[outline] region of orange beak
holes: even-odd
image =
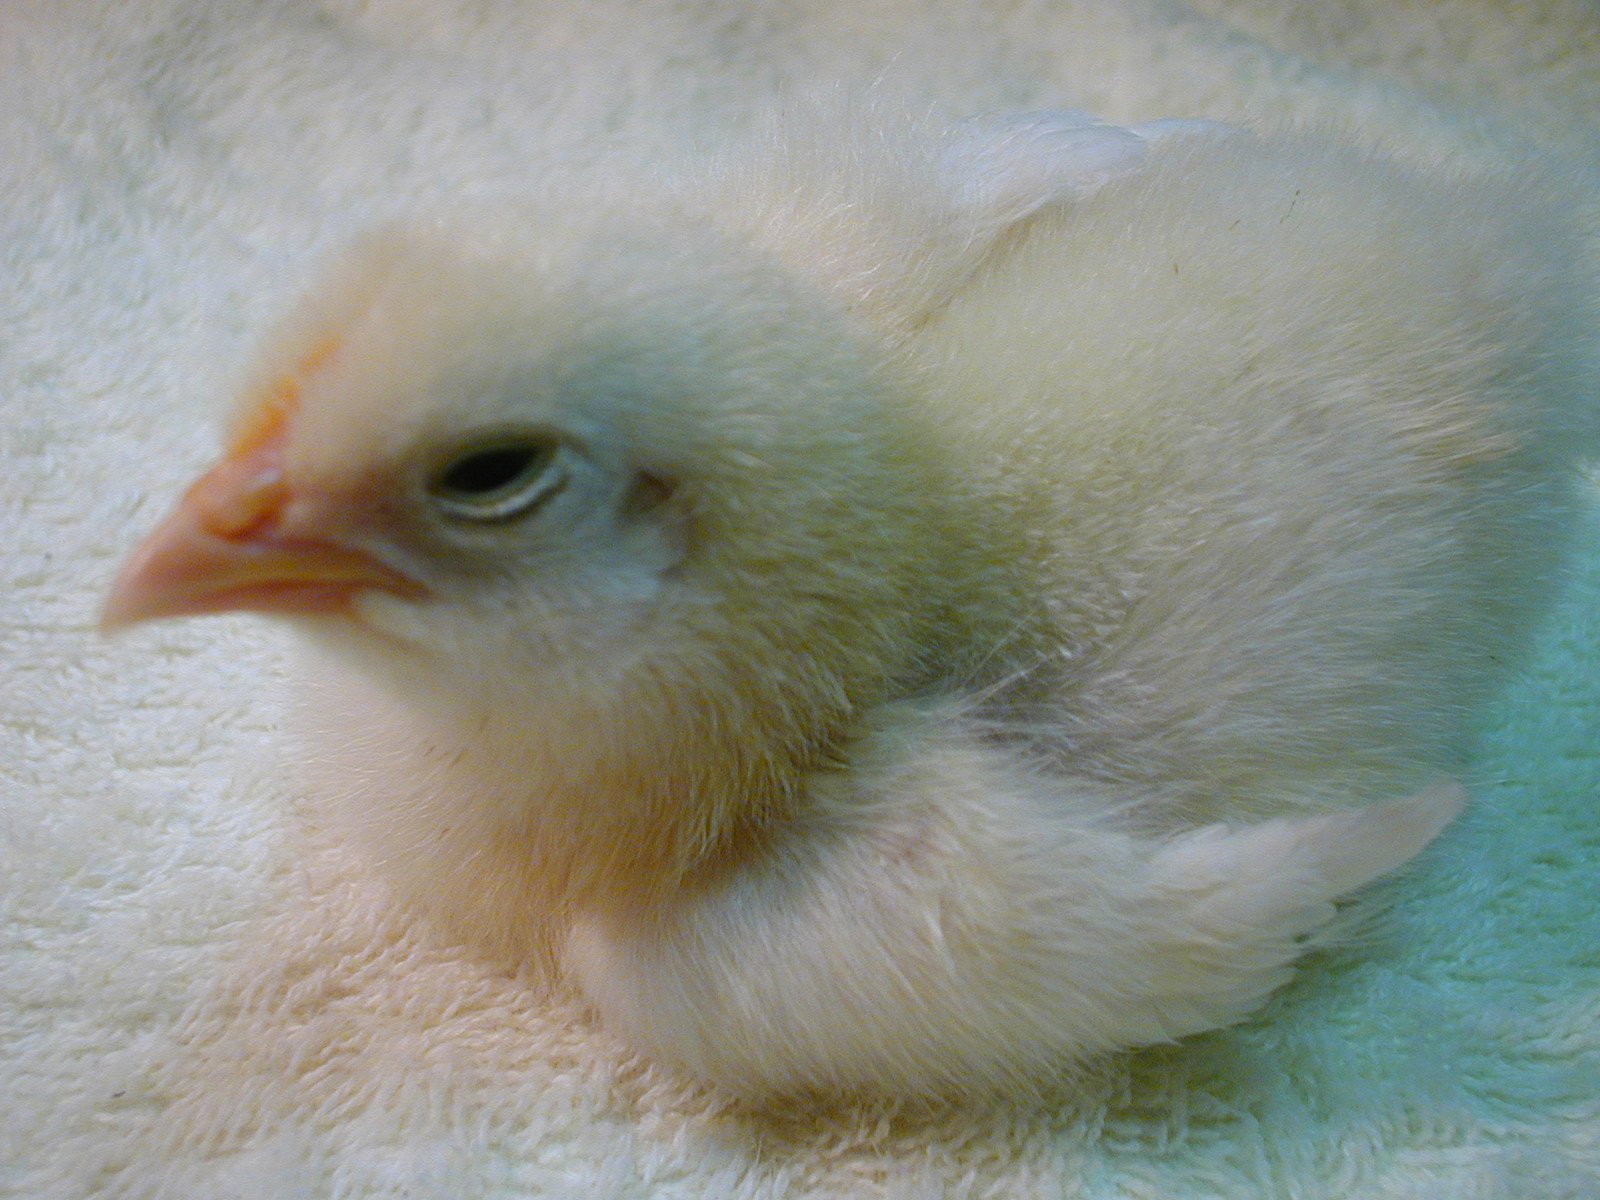
[[[108,631],[146,620],[232,611],[250,611],[292,615],[345,612],[359,593],[375,589],[415,598],[425,591],[420,585],[363,550],[342,543],[327,531],[340,527],[332,504],[313,496],[295,496],[283,477],[283,434],[280,428],[235,449],[189,489],[173,512],[150,535],[127,562],[113,586],[102,613],[101,629]]]

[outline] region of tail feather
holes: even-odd
[[[1166,1037],[1177,1037],[1241,1020],[1287,979],[1305,938],[1333,917],[1333,901],[1400,867],[1423,849],[1462,810],[1466,792],[1457,784],[1444,781],[1405,799],[1360,810],[1312,817],[1280,818],[1245,827],[1210,826],[1174,840],[1152,859],[1153,879],[1167,898],[1170,934],[1151,946],[1163,962],[1161,985],[1151,990],[1159,1011],[1152,1015]]]
[[[1382,805],[1312,817],[1282,817],[1242,827],[1213,825],[1176,839],[1154,858],[1156,874],[1171,886],[1195,893],[1198,902],[1219,916],[1234,915],[1241,923],[1257,927],[1310,904],[1326,903],[1397,869],[1423,849],[1461,812],[1466,791],[1455,782],[1442,782],[1414,795]]]

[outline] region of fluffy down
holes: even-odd
[[[1594,447],[1593,253],[1578,182],[1536,162],[1496,175],[1403,165],[1328,138],[1256,134],[1190,121],[1119,130],[1067,112],[942,125],[878,115],[777,125],[763,141],[672,179],[569,179],[535,200],[392,227],[350,252],[269,344],[222,459],[131,563],[108,606],[109,623],[244,607],[294,619],[320,648],[305,716],[314,790],[343,829],[429,919],[486,950],[571,971],[605,1022],[654,1056],[749,1096],[815,1091],[957,1092],[1027,1085],[1086,1055],[1237,1022],[1279,985],[1335,900],[1408,860],[1460,809],[1459,758],[1472,705],[1494,682],[1556,561],[1575,457]]]

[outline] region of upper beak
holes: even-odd
[[[323,497],[294,495],[283,476],[283,434],[276,433],[230,453],[191,487],[173,511],[144,541],[122,569],[104,606],[99,625],[104,632],[151,619],[234,611],[296,614],[345,612],[356,595],[374,589],[414,597],[425,591],[417,582],[379,561],[372,553],[339,540],[335,507]]]

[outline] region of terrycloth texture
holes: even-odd
[[[578,1011],[409,928],[375,884],[307,819],[286,769],[277,686],[289,641],[263,622],[230,619],[151,627],[111,643],[95,638],[94,613],[116,563],[211,452],[217,418],[251,338],[305,280],[313,254],[385,212],[486,188],[536,188],[546,165],[575,155],[687,153],[742,123],[758,98],[833,78],[888,81],[968,110],[1070,102],[1122,121],[1177,115],[1304,119],[1359,129],[1411,153],[1488,155],[1526,138],[1578,155],[1594,153],[1600,99],[1600,15],[1579,0],[1497,8],[1486,2],[956,4],[926,2],[521,5],[512,0],[294,0],[250,6],[185,3],[34,5],[0,7],[0,490],[3,518],[3,958],[0,962],[0,1192],[19,1197],[800,1197],[804,1196],[1573,1198],[1600,1195],[1600,754],[1600,514],[1591,514],[1563,601],[1537,638],[1531,673],[1485,713],[1472,812],[1394,886],[1394,911],[1351,948],[1317,955],[1294,985],[1247,1026],[1106,1062],[1041,1103],[774,1115],[737,1110],[626,1056]]]

